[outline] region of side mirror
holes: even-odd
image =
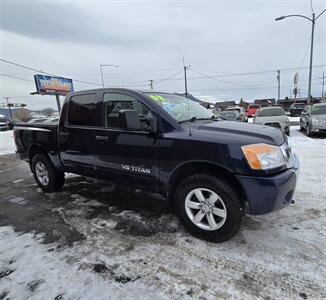
[[[158,122],[157,118],[156,118],[152,116],[148,116],[146,119],[146,130],[152,133],[157,133],[158,131]]]
[[[136,111],[134,110],[130,110],[124,109],[126,110],[120,110],[119,113],[119,118],[124,128],[131,130],[135,130],[136,131],[141,129],[141,124],[140,119]]]

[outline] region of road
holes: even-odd
[[[309,138],[294,128],[291,132],[290,142],[300,158],[301,174],[294,200],[295,204],[281,211],[258,217],[246,216],[240,233],[230,241],[220,244],[213,244],[196,239],[185,232],[165,201],[159,195],[136,191],[84,177],[69,175],[61,192],[45,195],[36,185],[27,164],[16,159],[13,154],[0,157],[0,299],[92,299],[133,299],[139,297],[143,299],[178,299],[182,297],[192,299],[246,299],[250,298],[263,299],[319,299],[326,298],[326,182],[326,140],[322,138]]]

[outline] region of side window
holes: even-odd
[[[96,109],[96,93],[91,94],[77,95],[72,97],[70,100],[68,110],[68,124],[72,125],[91,126],[97,126]]]
[[[113,93],[105,93],[103,98],[104,112],[104,121],[105,127],[112,128],[117,128],[121,129],[125,128],[123,123],[119,116],[119,111],[126,109],[135,110],[140,118],[141,122],[143,126],[141,127],[145,128],[145,122],[147,116],[152,115],[148,108],[137,100],[131,96],[123,94]]]

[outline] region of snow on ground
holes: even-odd
[[[10,130],[6,131],[0,131],[0,155],[14,153],[16,149],[13,137],[13,132],[12,130],[8,131]]]
[[[78,193],[69,195],[69,189],[51,196],[52,202],[57,197],[65,197],[71,201],[69,205],[57,209],[64,221],[87,238],[70,246],[56,248],[56,245],[41,245],[41,237],[29,233],[25,234],[15,233],[11,227],[0,227],[0,298],[21,299],[133,299],[137,298],[200,299],[326,299],[326,139],[319,137],[309,138],[298,131],[298,127],[292,127],[289,141],[300,160],[301,172],[294,199],[296,203],[283,210],[266,215],[246,218],[240,233],[230,241],[220,244],[214,244],[196,239],[185,232],[174,216],[167,214],[162,216],[162,221],[176,226],[177,233],[160,233],[149,236],[135,236],[126,232],[116,230],[117,222],[115,217],[123,215],[141,221],[141,216],[137,211],[125,210],[118,212],[113,207],[105,208],[104,203],[97,201],[96,193],[111,192],[103,189],[96,191],[92,199],[87,199]],[[103,272],[97,273],[92,271],[95,262],[107,267]],[[88,217],[90,212],[100,210],[102,204],[104,210],[92,218]]]
[[[0,299],[13,299],[22,300],[31,298],[36,300],[53,299],[135,299],[164,299],[163,295],[156,291],[145,287],[138,282],[130,282],[128,286],[124,286],[115,281],[111,282],[106,281],[94,273],[84,270],[77,265],[72,265],[65,262],[65,252],[53,254],[53,245],[43,245],[39,243],[43,237],[30,234],[16,234],[11,227],[0,227]]]

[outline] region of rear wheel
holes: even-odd
[[[196,174],[188,177],[178,186],[176,194],[175,203],[179,218],[182,223],[188,231],[199,238],[213,242],[223,242],[233,237],[240,229],[243,212],[239,197],[233,187],[225,181],[213,175],[207,174]]]
[[[64,184],[64,173],[57,170],[46,156],[42,154],[37,154],[32,158],[31,167],[32,171],[36,182],[41,189],[45,192],[51,193],[61,188]]]

